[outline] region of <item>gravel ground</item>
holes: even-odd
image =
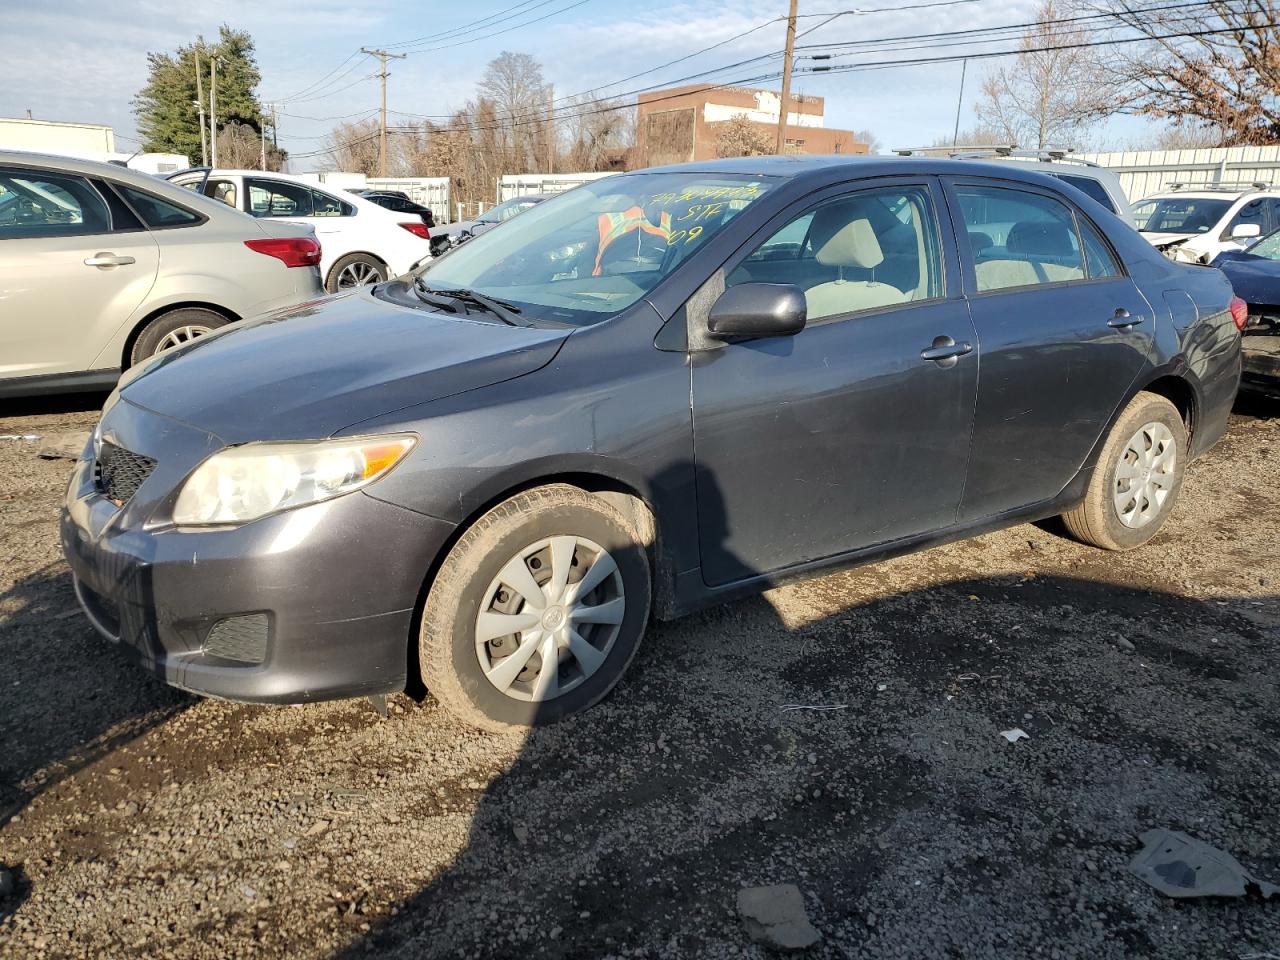
[[[587,715],[526,737],[483,735],[459,726],[432,703],[397,696],[385,721],[363,700],[280,709],[188,698],[138,672],[96,637],[76,609],[54,526],[69,464],[36,459],[32,441],[0,441],[0,859],[17,872],[18,891],[0,902],[0,957],[153,957],[760,956],[734,911],[742,887],[795,882],[823,939],[808,955],[867,957],[1231,958],[1280,950],[1280,903],[1249,900],[1169,901],[1125,871],[1143,830],[1168,825],[1230,851],[1258,876],[1280,881],[1280,691],[1275,678],[1280,624],[1280,507],[1272,494],[1280,452],[1280,407],[1254,403],[1237,410],[1229,436],[1191,470],[1173,521],[1150,547],[1110,556],[1031,525],[787,588],[653,629],[618,691]],[[0,416],[0,435],[88,429],[95,400],[27,402]],[[1013,745],[999,734],[1015,725],[1031,736]],[[783,711],[788,703],[839,709]]]

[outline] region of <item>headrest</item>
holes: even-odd
[[[993,247],[994,243],[992,238],[988,233],[979,231],[969,231],[968,236],[971,249],[974,255],[978,255]]]
[[[1058,221],[1021,221],[1014,224],[1009,232],[1005,248],[1011,253],[1021,254],[1029,256],[1070,256],[1076,253],[1071,237],[1072,231],[1066,224]]]
[[[874,268],[884,261],[884,256],[874,230],[869,222],[853,202],[843,202],[821,208],[815,215],[810,227],[810,236],[817,261],[823,265]]]

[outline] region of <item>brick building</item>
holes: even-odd
[[[642,166],[710,159],[717,157],[719,125],[743,113],[766,132],[771,143],[775,141],[781,98],[777,92],[743,87],[708,88],[705,84],[649,92],[638,97],[637,150]],[[852,131],[824,128],[824,98],[815,96],[799,95],[790,97],[786,133],[787,151],[805,154],[864,154],[868,152],[867,144],[859,142]]]

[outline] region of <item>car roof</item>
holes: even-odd
[[[838,182],[847,178],[866,178],[904,174],[973,177],[1023,181],[1028,183],[1061,188],[1063,182],[1043,172],[1037,164],[965,160],[962,166],[950,158],[822,155],[746,157],[682,163],[639,170],[632,173],[702,173],[712,175],[740,175],[776,178],[813,185]]]
[[[0,149],[0,163],[8,164],[42,166],[94,176],[108,176],[143,187],[154,188],[155,184],[165,182],[164,178],[118,164],[64,155],[8,149]]]

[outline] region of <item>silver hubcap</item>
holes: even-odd
[[[538,702],[550,700],[579,686],[599,669],[617,639],[624,618],[625,598],[622,577],[612,556],[597,544],[583,537],[560,536],[543,539],[527,547],[508,561],[487,587],[475,625],[475,649],[482,671],[495,688],[513,699]]]
[[[345,266],[338,274],[337,284],[340,289],[361,286],[378,282],[382,279],[379,271],[375,265],[362,261],[356,261]]]
[[[1175,438],[1167,426],[1159,422],[1149,422],[1140,428],[1126,443],[1115,471],[1113,498],[1116,513],[1122,523],[1130,528],[1140,528],[1154,521],[1161,513],[1173,489],[1177,455]]]
[[[157,351],[166,349],[184,344],[198,337],[210,333],[212,328],[197,324],[191,324],[182,326],[172,331],[163,338],[157,347]]]

